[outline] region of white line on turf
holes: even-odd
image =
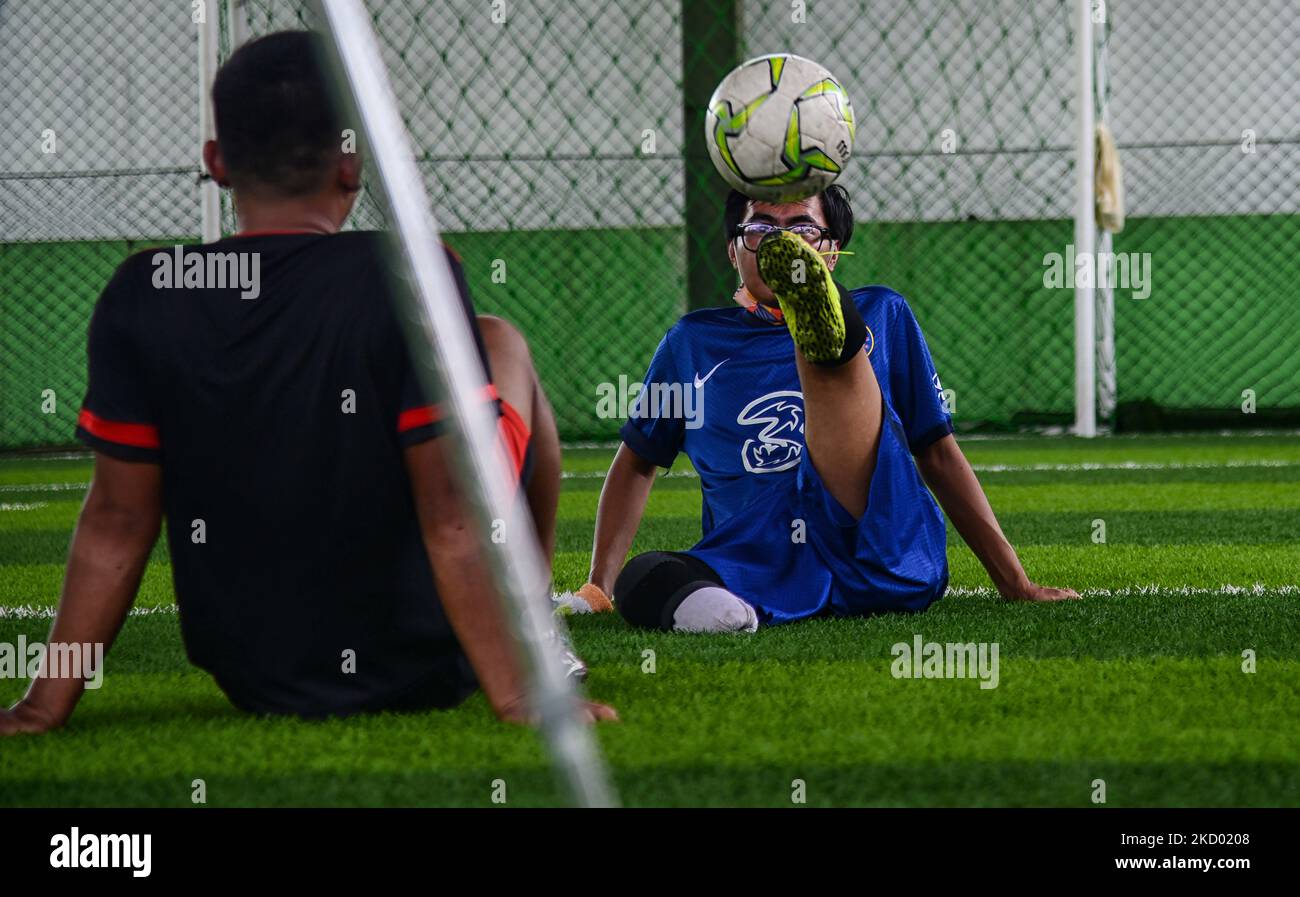
[[[27,460],[35,462],[70,460],[89,460],[93,458],[93,451],[84,451],[44,452],[38,451],[25,454],[16,454],[8,456],[8,460]]]
[[[1166,470],[1232,468],[1279,468],[1300,466],[1300,461],[1286,460],[1258,459],[1254,460],[1231,460],[1220,462],[1139,462],[1135,461],[1113,462],[1086,462],[1067,464],[1040,463],[1025,465],[995,464],[973,464],[973,469],[979,472],[1029,472],[1040,471],[1063,472],[1106,470]]]
[[[1084,472],[1108,470],[1189,470],[1227,468],[1286,468],[1300,466],[1300,460],[1272,459],[1250,459],[1216,462],[1143,462],[1139,461],[1017,464],[972,464],[975,472],[988,473],[1043,472]],[[88,489],[88,482],[64,482],[56,483],[0,484],[0,492],[74,491]],[[562,472],[562,479],[604,479],[606,471],[566,471]],[[698,474],[693,469],[663,472],[662,477],[698,478]]]
[[[1261,429],[1241,430],[1221,429],[1217,430],[1189,430],[1185,431],[1106,433],[1103,440],[1191,440],[1199,438],[1258,438],[1300,436],[1300,430],[1289,429]],[[1053,439],[1074,439],[1073,433],[1062,427],[1046,427],[1014,433],[955,433],[960,442],[979,441],[997,442],[1002,441]]]
[[[1256,438],[1300,436],[1300,429],[1261,429],[1239,430],[1220,429],[1222,430],[1115,433],[1108,434],[1104,440],[1194,440],[1198,438]],[[1025,441],[1062,438],[1069,439],[1072,435],[1059,428],[1044,428],[1013,433],[976,433],[956,434],[960,442],[997,442],[1021,440]],[[619,440],[604,441],[596,440],[562,442],[562,448],[580,450],[615,449],[624,444]]]
[[[85,490],[89,487],[89,482],[66,482],[64,483],[36,483],[0,485],[0,492],[52,491],[70,491]]]
[[[1081,597],[1214,597],[1237,596],[1279,597],[1300,598],[1300,585],[1282,585],[1268,586],[1261,582],[1245,586],[1226,584],[1215,587],[1143,585],[1112,589],[1080,589]],[[25,604],[16,606],[0,606],[0,620],[53,619],[55,612],[54,606]],[[992,587],[972,587],[958,586],[947,589],[946,598],[995,598],[999,595]],[[176,604],[132,608],[128,615],[134,617],[176,614]],[[567,593],[554,593],[553,601],[562,597]]]
[[[1181,440],[1214,437],[1264,438],[1269,437],[1289,437],[1300,436],[1300,430],[1274,429],[1236,430],[1223,429],[1215,431],[1181,431],[1108,434],[1105,440],[1160,440],[1164,439]],[[958,434],[961,441],[987,441],[991,442],[1040,439],[1046,434],[1036,431],[1026,431],[1019,433],[978,433]],[[91,460],[94,452],[86,451],[36,452],[25,455],[11,455],[11,459],[35,461]],[[623,443],[619,440],[602,441],[598,440],[579,440],[560,443],[564,449],[585,450],[607,450],[620,448]],[[1068,437],[1069,433],[1057,433],[1053,427],[1053,435],[1048,438]]]
[[[563,449],[583,450],[614,449],[620,448],[623,442],[616,440],[612,441],[581,441],[565,442],[561,443]]]
[[[53,606],[28,604],[16,606],[6,606],[0,605],[0,620],[13,619],[17,620],[46,619],[53,619],[56,608]],[[177,613],[176,605],[171,605],[136,607],[129,610],[129,616],[138,617],[160,615],[172,615]]]
[[[606,475],[606,471],[565,471],[561,474],[563,479],[603,479]],[[680,470],[678,471],[669,471],[659,474],[659,478],[697,478],[698,474],[693,470]]]
[[[1142,462],[1136,461],[1104,462],[1013,464],[971,464],[976,472],[993,473],[1036,472],[1085,472],[1107,470],[1185,470],[1228,468],[1284,468],[1300,466],[1300,460],[1257,459],[1253,460],[1231,460],[1220,462]],[[602,471],[563,471],[563,479],[589,479],[604,478],[607,474]],[[699,475],[692,470],[666,472],[660,476],[693,478]]]
[[[1108,589],[1103,588],[1075,590],[1083,597],[1173,597],[1177,596],[1196,597],[1253,596],[1300,597],[1300,586],[1294,585],[1267,586],[1259,582],[1247,586],[1225,584],[1215,588],[1208,587],[1147,585]],[[990,598],[999,597],[997,591],[990,587],[970,587],[958,586],[949,588],[945,594],[947,597],[970,598]]]
[[[11,511],[26,511],[35,510],[48,506],[47,502],[24,503],[20,502],[18,503],[0,503],[0,512]]]

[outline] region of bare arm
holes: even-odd
[[[528,722],[534,717],[526,704],[526,678],[521,658],[506,620],[468,510],[456,485],[442,439],[431,439],[405,449],[405,459],[413,495],[439,598],[454,630],[495,713],[506,722]],[[586,720],[617,719],[614,709],[592,702],[583,703]]]
[[[549,571],[554,561],[556,521],[562,474],[562,457],[557,427],[551,406],[539,384],[534,380],[532,386],[533,397],[531,418],[532,426],[533,471],[526,487],[527,502],[535,524],[538,540]]]
[[[102,644],[105,655],[117,635],[133,602],[161,523],[161,468],[156,464],[124,462],[96,453],[93,478],[74,533],[57,612],[48,640],[49,644]],[[48,661],[23,698],[9,711],[0,711],[0,734],[47,731],[65,724],[85,690],[85,677],[48,676]]]
[[[953,436],[949,434],[923,450],[917,457],[917,464],[922,476],[959,533],[983,565],[1001,595],[1011,600],[1045,601],[1079,597],[1073,590],[1041,587],[1029,579],[1014,550],[1004,535],[978,479]]]
[[[656,467],[623,444],[619,449],[609,470],[602,489],[597,512],[592,561],[589,580],[607,595],[612,595],[614,582],[634,539],[656,476]]]

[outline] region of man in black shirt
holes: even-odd
[[[439,434],[440,414],[419,392],[391,301],[380,234],[339,232],[360,188],[360,161],[345,149],[342,124],[328,99],[319,43],[306,32],[284,32],[249,43],[219,71],[213,89],[218,138],[205,147],[205,161],[216,182],[232,188],[242,232],[214,244],[145,251],[124,261],[100,297],[89,331],[89,384],[76,435],[95,451],[95,473],[74,537],[51,643],[110,644],[129,611],[164,512],[183,638],[191,662],[210,672],[234,704],[249,711],[318,717],[371,711],[454,706],[481,684],[496,713],[504,720],[527,721],[523,673]],[[548,559],[552,551],[561,459],[554,421],[520,334],[499,318],[481,318],[475,339],[492,381],[482,400],[497,403],[503,437]],[[65,722],[84,688],[83,678],[46,675],[10,711],[0,711],[0,733],[47,730]],[[447,250],[463,301],[474,321],[459,261]],[[612,708],[588,702],[587,719],[614,718]]]

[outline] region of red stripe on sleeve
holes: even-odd
[[[500,420],[499,427],[501,436],[505,442],[514,466],[514,471],[517,478],[522,472],[528,444],[531,435],[526,424],[517,410],[511,405],[503,400],[502,405],[503,415]]]
[[[403,433],[416,428],[433,424],[442,418],[441,409],[435,405],[429,405],[404,410],[400,413],[398,421],[398,432]],[[498,399],[498,394],[494,384],[487,384],[483,389],[481,395],[486,402]]]
[[[432,424],[441,418],[441,411],[435,406],[423,406],[402,411],[399,416],[398,423],[398,432],[403,433],[416,428]]]
[[[78,425],[95,437],[118,444],[147,449],[159,449],[161,444],[157,427],[149,424],[127,423],[106,420],[97,416],[87,409],[82,408],[78,417]]]

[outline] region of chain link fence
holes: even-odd
[[[198,231],[197,38],[188,11],[167,0],[140,0],[126,14],[109,5],[86,2],[0,2],[0,200],[0,448],[69,444],[85,386],[85,338],[93,303],[119,263],[149,241],[188,239]]]
[[[1262,421],[1295,423],[1300,405],[1300,122],[1300,9],[1293,0],[1245,0],[1230,4],[1151,0],[1115,6],[1110,41],[1110,108],[1125,170],[1129,223],[1114,239],[1116,253],[1148,255],[1153,265],[1151,297],[1140,301],[1117,289],[1115,319],[1117,378],[1120,422],[1139,427]],[[1244,416],[1243,405],[1257,410]]]
[[[784,50],[819,60],[845,82],[859,121],[854,162],[842,179],[853,199],[859,226],[839,272],[846,283],[886,283],[907,296],[925,330],[961,427],[1066,423],[1073,413],[1073,293],[1044,280],[1049,257],[1071,254],[1074,199],[1075,0],[815,0],[809,3],[635,0],[390,0],[368,3],[439,222],[463,260],[477,308],[512,319],[526,332],[565,439],[610,439],[622,421],[598,416],[598,390],[638,381],[662,333],[689,308],[727,304],[735,283],[720,236],[723,189],[702,146],[703,106],[718,79],[742,58]],[[1300,407],[1300,232],[1300,21],[1288,0],[1130,0],[1108,4],[1107,110],[1125,168],[1128,226],[1114,238],[1114,252],[1147,256],[1146,285],[1120,285],[1114,293],[1119,422],[1157,426],[1191,412],[1249,423]],[[190,1],[134,0],[128,4],[10,0],[0,7],[0,230],[0,448],[67,444],[84,387],[86,325],[97,294],[124,256],[148,245],[198,239],[198,30]],[[246,0],[233,6],[209,0],[205,9],[220,17],[224,59],[232,30],[253,36],[312,23],[304,3]],[[350,227],[382,227],[376,205],[363,195]],[[1245,390],[1254,390],[1260,415],[1239,413]],[[236,227],[227,202],[224,229]]]

